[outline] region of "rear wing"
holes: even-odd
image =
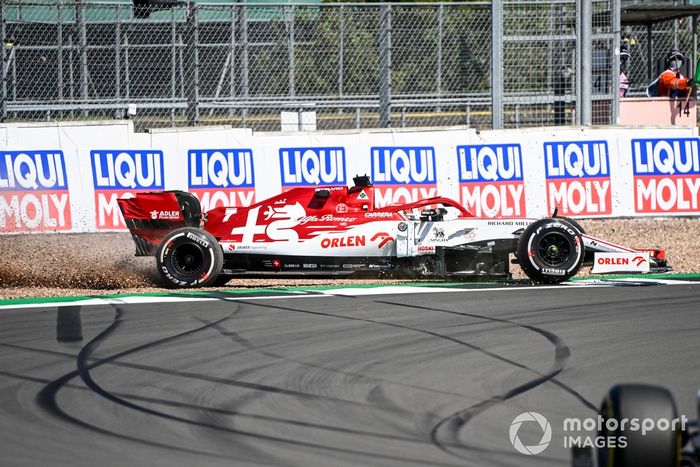
[[[134,198],[118,199],[118,203],[126,224],[133,238],[136,248],[136,256],[154,256],[161,242],[169,232],[182,227],[199,227],[201,219],[201,207],[196,197],[192,194],[181,191],[167,191],[163,192],[157,192],[137,193]]]

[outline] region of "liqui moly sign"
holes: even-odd
[[[206,212],[216,207],[226,206],[233,207],[247,207],[255,202],[255,176],[253,166],[253,152],[249,149],[235,149],[197,149],[188,151],[188,190],[198,198],[202,207],[202,212]]]
[[[132,197],[136,192],[163,190],[164,182],[163,152],[156,150],[92,150],[90,154],[92,170],[95,202],[95,221],[97,230],[122,230],[126,228],[116,199],[127,197]]]
[[[460,203],[478,218],[505,218],[526,216],[521,145],[517,144],[497,144],[495,145],[471,145],[457,146],[457,158],[459,174]]]
[[[0,151],[0,232],[59,231],[72,229],[70,199],[68,188],[64,155],[60,150],[39,151],[33,150],[24,151]]]
[[[547,212],[553,212],[554,208],[559,208],[560,214],[567,216],[586,216],[607,215],[612,212],[609,152],[607,141],[576,141],[574,142],[545,142],[544,146],[547,202]]]
[[[372,172],[372,181],[375,186],[375,206],[382,207],[393,204],[403,204],[437,196],[436,157],[434,147],[405,147],[372,147],[370,151]]]
[[[697,138],[680,138],[676,139],[635,139],[631,140],[633,163],[634,208],[637,213],[697,213],[700,208],[700,163]]]
[[[304,148],[279,148],[279,157],[282,186],[284,190],[295,187],[327,185],[346,185],[346,176],[345,149],[341,147],[308,147]]]

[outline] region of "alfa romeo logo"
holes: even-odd
[[[514,448],[519,452],[526,455],[535,455],[544,451],[550,444],[552,436],[552,431],[551,426],[547,419],[539,413],[533,412],[524,412],[516,417],[511,424],[509,432],[510,441]],[[543,433],[541,439],[537,445],[525,446],[519,438],[517,433],[524,422],[536,422],[541,428]]]

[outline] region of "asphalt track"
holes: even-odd
[[[321,466],[569,466],[561,428],[564,417],[594,417],[596,407],[611,384],[628,381],[661,384],[675,392],[680,412],[695,417],[694,395],[699,387],[700,284],[592,288],[556,287],[415,294],[235,298],[223,295],[216,300],[181,303],[47,307],[0,310],[0,464],[10,466],[238,465]],[[514,451],[507,434],[515,415],[533,410],[547,416],[553,428],[552,444],[541,455],[527,457]],[[536,444],[542,433],[525,424],[519,435],[525,444]]]

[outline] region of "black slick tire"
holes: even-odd
[[[517,257],[521,267],[527,276],[535,283],[555,284],[566,281],[577,273],[583,262],[585,249],[578,230],[571,223],[555,218],[547,218],[535,222],[526,228],[520,237],[517,249]]]
[[[223,266],[223,252],[215,237],[200,228],[186,227],[172,231],[161,243],[156,254],[157,268],[166,285],[171,288],[193,288],[210,286],[216,282]]]

